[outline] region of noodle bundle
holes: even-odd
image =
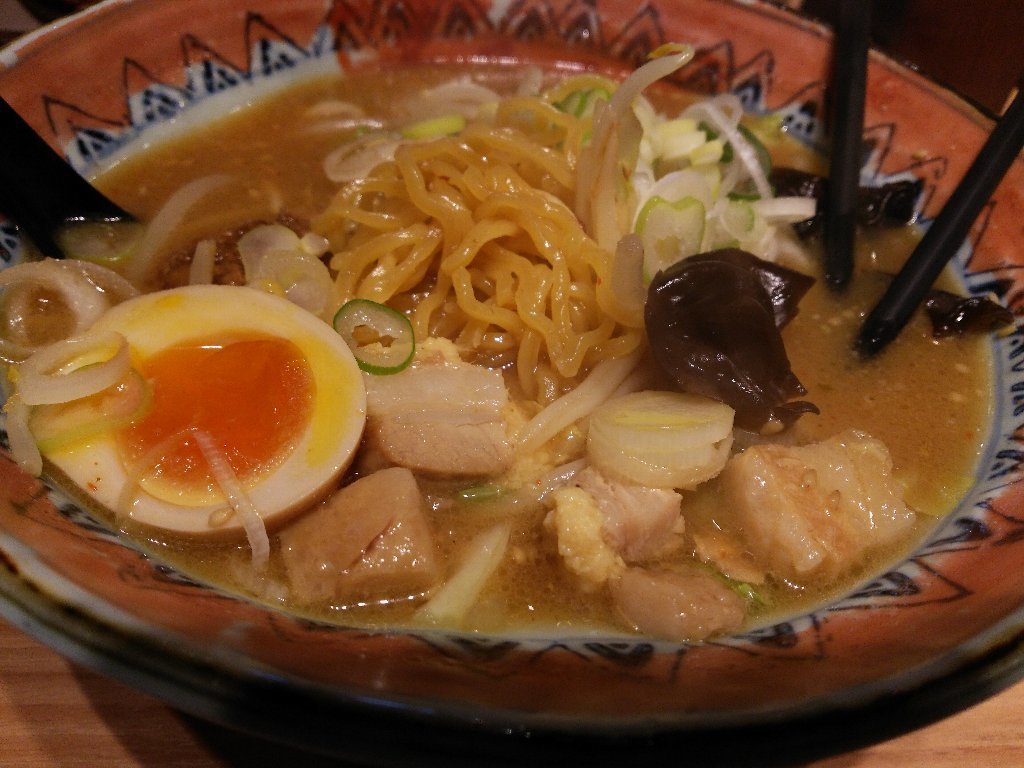
[[[345,184],[313,226],[330,240],[340,299],[363,298],[390,304],[408,313],[418,339],[436,335],[450,338],[471,358],[514,369],[525,396],[549,403],[601,361],[628,354],[640,346],[642,331],[613,320],[599,295],[599,286],[610,278],[611,256],[585,232],[572,209],[576,188],[576,161],[590,128],[590,115],[574,115],[555,107],[549,94],[535,97],[520,96],[501,100],[490,115],[472,121],[456,135],[399,144],[392,159],[382,162],[367,177]]]

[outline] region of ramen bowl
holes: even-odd
[[[5,457],[0,462],[0,612],[57,651],[199,717],[319,753],[370,762],[401,763],[430,750],[452,764],[553,763],[567,758],[652,764],[680,758],[730,765],[802,760],[851,749],[931,722],[996,692],[1024,675],[1024,579],[1024,511],[1021,486],[1019,332],[991,339],[995,394],[990,433],[971,488],[914,553],[823,606],[744,632],[690,645],[624,635],[485,634],[435,630],[369,630],[310,620],[227,593],[179,571],[78,504],[47,478],[30,478]],[[754,2],[714,0],[476,2],[420,0],[224,0],[199,6],[166,0],[109,1],[22,39],[3,52],[0,92],[78,170],[86,175],[115,153],[143,146],[175,122],[197,121],[310,76],[381,61],[469,63],[481,59],[587,63],[614,60],[633,67],[662,43],[684,39],[698,47],[696,59],[677,75],[679,84],[707,93],[736,92],[748,110],[780,113],[794,135],[821,144],[832,39],[826,28],[787,11]],[[912,174],[924,181],[922,223],[934,218],[991,128],[992,120],[957,96],[881,55],[872,54],[865,130],[868,180]],[[970,293],[995,293],[1014,311],[1021,297],[1021,222],[1024,218],[1024,163],[1016,162],[954,264]],[[15,226],[2,225],[0,244],[8,264],[25,257]]]

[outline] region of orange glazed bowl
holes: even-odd
[[[954,508],[905,559],[876,572],[825,604],[701,643],[677,643],[622,633],[559,636],[557,632],[480,633],[422,629],[373,630],[306,618],[217,588],[162,561],[160,555],[77,503],[47,475],[31,477],[0,456],[0,614],[63,655],[155,695],[185,712],[266,738],[335,757],[392,764],[415,759],[425,748],[458,765],[615,761],[633,765],[677,762],[734,765],[807,760],[856,748],[929,723],[991,695],[1024,675],[1024,577],[1024,495],[1022,488],[1020,331],[992,337],[994,405],[974,477]],[[86,177],[116,153],[134,152],[177,122],[202,121],[315,74],[338,73],[386,63],[513,61],[576,69],[617,64],[626,72],[665,42],[691,42],[697,56],[672,78],[672,84],[706,93],[735,92],[749,112],[778,114],[800,141],[822,145],[832,38],[827,28],[794,13],[750,0],[587,0],[224,0],[208,3],[108,0],[12,43],[0,59],[0,94]],[[917,215],[924,227],[937,213],[992,128],[992,119],[920,74],[872,52],[866,110],[866,178],[917,177],[924,184]],[[969,293],[998,296],[1015,314],[1024,290],[1024,164],[1019,157],[952,267]],[[2,224],[0,246],[6,265],[25,259],[25,247],[13,223]]]

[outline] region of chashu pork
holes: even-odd
[[[510,401],[501,371],[460,361],[452,355],[430,350],[426,351],[401,373],[383,376],[366,375],[367,395],[366,462],[378,466],[402,466],[416,472],[438,477],[455,478],[496,476],[509,470],[514,458],[505,415]]]

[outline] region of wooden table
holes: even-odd
[[[272,766],[342,768],[343,763],[302,755],[281,747],[261,743],[179,713],[148,696],[63,659],[7,623],[0,620],[0,766],[7,768],[79,767],[212,768],[223,766]],[[920,731],[859,751],[814,763],[812,768],[963,768],[967,765],[987,768],[1024,766],[1024,682],[985,702]]]

